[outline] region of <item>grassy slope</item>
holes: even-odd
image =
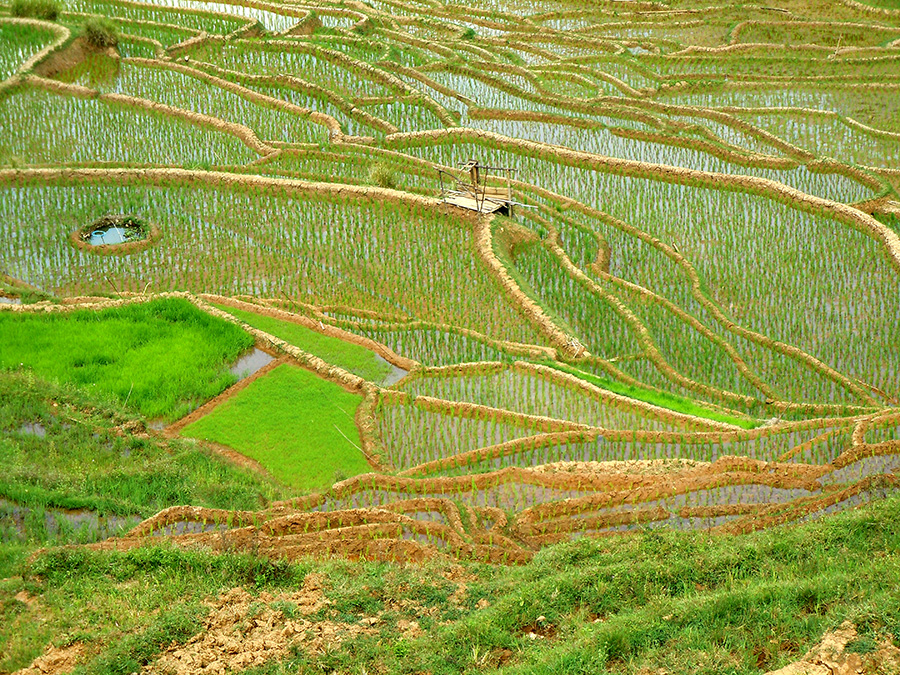
[[[300,581],[305,573],[305,566],[280,564],[245,556],[183,552],[162,548],[147,548],[124,554],[97,554],[81,549],[60,549],[40,557],[36,563],[23,568],[27,578],[0,579],[0,672],[11,672],[30,663],[51,639],[58,646],[84,640],[89,652],[100,652],[87,668],[75,672],[124,675],[140,671],[142,665],[174,641],[183,642],[202,628],[201,620],[206,610],[200,603],[203,598],[234,586],[271,590]],[[41,594],[40,605],[27,606],[12,597],[21,590]]]
[[[338,648],[314,655],[302,654],[250,673],[453,673],[490,671],[501,662],[505,673],[639,673],[664,668],[670,673],[756,673],[795,660],[827,630],[848,619],[856,623],[865,641],[886,636],[900,639],[900,596],[894,586],[900,572],[900,498],[896,497],[808,524],[735,537],[688,533],[646,533],[597,541],[583,540],[544,549],[531,564],[516,569],[437,560],[422,567],[336,560],[273,565],[247,557],[154,549],[124,553],[69,550],[44,553],[18,570],[25,575],[0,581],[0,644],[6,644],[0,668],[15,668],[39,652],[46,641],[84,640],[92,658],[82,672],[131,672],[175,639],[183,642],[200,629],[201,599],[241,584],[247,589],[296,588],[306,572],[318,572],[329,604],[307,619],[353,622],[381,613],[376,634],[351,639]],[[398,620],[417,620],[425,635],[401,641],[396,626]],[[40,599],[30,608],[12,599],[23,588]]]
[[[381,382],[391,371],[391,366],[385,362],[378,360],[373,352],[361,346],[319,333],[298,324],[226,306],[216,305],[221,309],[229,313],[250,325],[280,338],[301,349],[373,382]]]
[[[0,372],[0,497],[32,509],[58,508],[91,510],[104,515],[136,515],[147,517],[168,506],[187,504],[229,509],[258,509],[270,501],[289,497],[292,492],[252,472],[240,469],[191,443],[180,441],[162,443],[146,436],[138,437],[120,431],[123,425],[136,422],[121,410],[103,403],[71,387],[48,384],[26,374]],[[44,437],[22,433],[23,425],[41,424],[47,432]],[[33,542],[45,541],[45,531],[30,530]]]
[[[237,326],[205,314],[182,299],[165,299],[96,312],[91,310],[48,314],[24,314],[0,313],[0,368],[14,368],[22,364],[44,378],[83,385],[131,405],[147,418],[162,417],[173,421],[236,381],[225,367],[253,344],[252,338]]]
[[[349,476],[370,471],[370,467],[359,449],[359,434],[354,421],[355,411],[363,398],[296,366],[284,364],[257,380],[215,409],[212,413],[189,425],[182,431],[183,435],[212,441],[226,445],[258,461],[279,480],[298,489],[311,489],[327,487],[336,479],[336,475]]]
[[[83,509],[100,516],[129,516],[146,517],[168,506],[188,504],[218,508],[258,509],[275,500],[288,498],[295,493],[248,470],[236,468],[232,464],[189,443],[178,441],[161,442],[122,431],[123,426],[136,423],[133,415],[68,385],[53,385],[36,379],[31,373],[0,372],[0,498],[27,510],[21,532],[10,517],[11,504],[0,505],[0,579],[5,579],[37,549],[45,545],[97,540],[97,533],[81,526],[50,533],[46,528],[45,513],[52,509]],[[23,607],[5,592],[4,581],[0,583],[0,673],[28,663],[42,648],[50,633],[38,622],[15,623]],[[24,425],[38,423],[47,430],[44,438],[20,433]],[[89,585],[84,586],[83,598],[92,597]],[[21,654],[27,654],[24,662],[14,660]],[[102,602],[119,602],[108,596]],[[138,593],[149,593],[144,587]]]

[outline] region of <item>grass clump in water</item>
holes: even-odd
[[[10,6],[10,13],[12,17],[31,18],[50,21],[56,21],[63,10],[64,12],[64,5],[57,0],[13,0]]]
[[[84,23],[82,27],[82,34],[87,43],[96,48],[100,49],[104,49],[117,46],[119,39],[119,33],[117,25],[110,20],[104,17],[90,17]]]
[[[399,184],[399,179],[396,171],[384,163],[375,163],[369,168],[368,177],[369,183],[375,186],[390,189],[396,189]]]

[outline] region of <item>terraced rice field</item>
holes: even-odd
[[[432,0],[318,0],[311,4],[185,0],[78,0],[53,21],[14,18],[0,2],[0,271],[8,296],[28,287],[88,308],[176,293],[250,331],[259,346],[348,390],[359,402],[338,453],[355,455],[332,488],[253,513],[175,507],[143,522],[127,536],[98,546],[135,546],[152,536],[291,557],[326,550],[356,556],[421,559],[439,552],[499,562],[523,561],[547,543],[661,527],[738,533],[810,519],[881,497],[900,485],[900,9],[852,2],[781,2],[778,8],[712,1],[600,2],[477,0],[464,6]],[[468,211],[441,200],[439,170],[455,175],[468,159],[515,169],[512,180],[492,184],[512,191],[516,205],[505,215]],[[75,245],[72,235],[112,214],[134,214],[157,228],[153,242],[123,252]],[[257,459],[271,456],[264,434],[218,433],[206,407],[163,433],[245,439]],[[93,49],[78,32],[90,14],[109,15],[120,33],[117,48]],[[319,447],[330,481],[336,449]],[[2,302],[3,311],[34,311],[34,306]],[[283,457],[267,467],[289,476]]]

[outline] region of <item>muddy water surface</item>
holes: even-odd
[[[84,543],[97,541],[125,533],[141,521],[140,516],[101,515],[93,511],[78,509],[74,510],[51,508],[46,509],[26,507],[0,497],[0,540],[4,541],[20,537],[26,537],[31,533],[39,536],[43,533],[33,531],[42,527],[48,538],[61,537],[67,539],[74,539]]]
[[[230,368],[230,372],[241,380],[252,375],[276,359],[267,353],[255,347],[253,351],[248,353],[243,356]]]
[[[391,371],[380,384],[384,387],[389,387],[397,383],[405,377],[408,373],[408,371],[395,366],[379,355],[375,354],[375,359],[380,362],[387,364],[391,367]]]

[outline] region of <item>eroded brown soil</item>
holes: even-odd
[[[59,648],[51,646],[39,657],[35,659],[29,667],[16,671],[13,675],[60,675],[71,672],[75,667],[84,651],[83,645],[79,642],[65,647]]]
[[[900,671],[900,650],[889,641],[883,641],[876,649],[863,654],[853,653],[851,645],[859,637],[855,628],[850,622],[845,621],[837,630],[825,633],[820,643],[807,652],[802,659],[775,671],[771,671],[766,675],[855,675],[859,674],[874,675],[897,675]]]
[[[318,574],[308,574],[299,590],[275,595],[265,592],[256,597],[242,588],[235,588],[206,603],[210,610],[201,632],[184,645],[172,647],[141,671],[146,674],[189,675],[200,672],[219,673],[239,671],[285,657],[297,649],[312,655],[320,654],[335,648],[348,639],[378,633],[382,620],[377,616],[365,616],[354,622],[331,621],[315,617],[331,603],[323,594],[322,579]],[[422,632],[415,620],[400,620],[392,631],[395,636],[406,638],[418,637]]]
[[[551,473],[568,473],[605,476],[610,475],[663,475],[688,469],[709,467],[709,463],[689,459],[680,458],[676,459],[630,460],[616,460],[597,462],[593,461],[583,462],[557,462],[534,467],[535,471]]]

